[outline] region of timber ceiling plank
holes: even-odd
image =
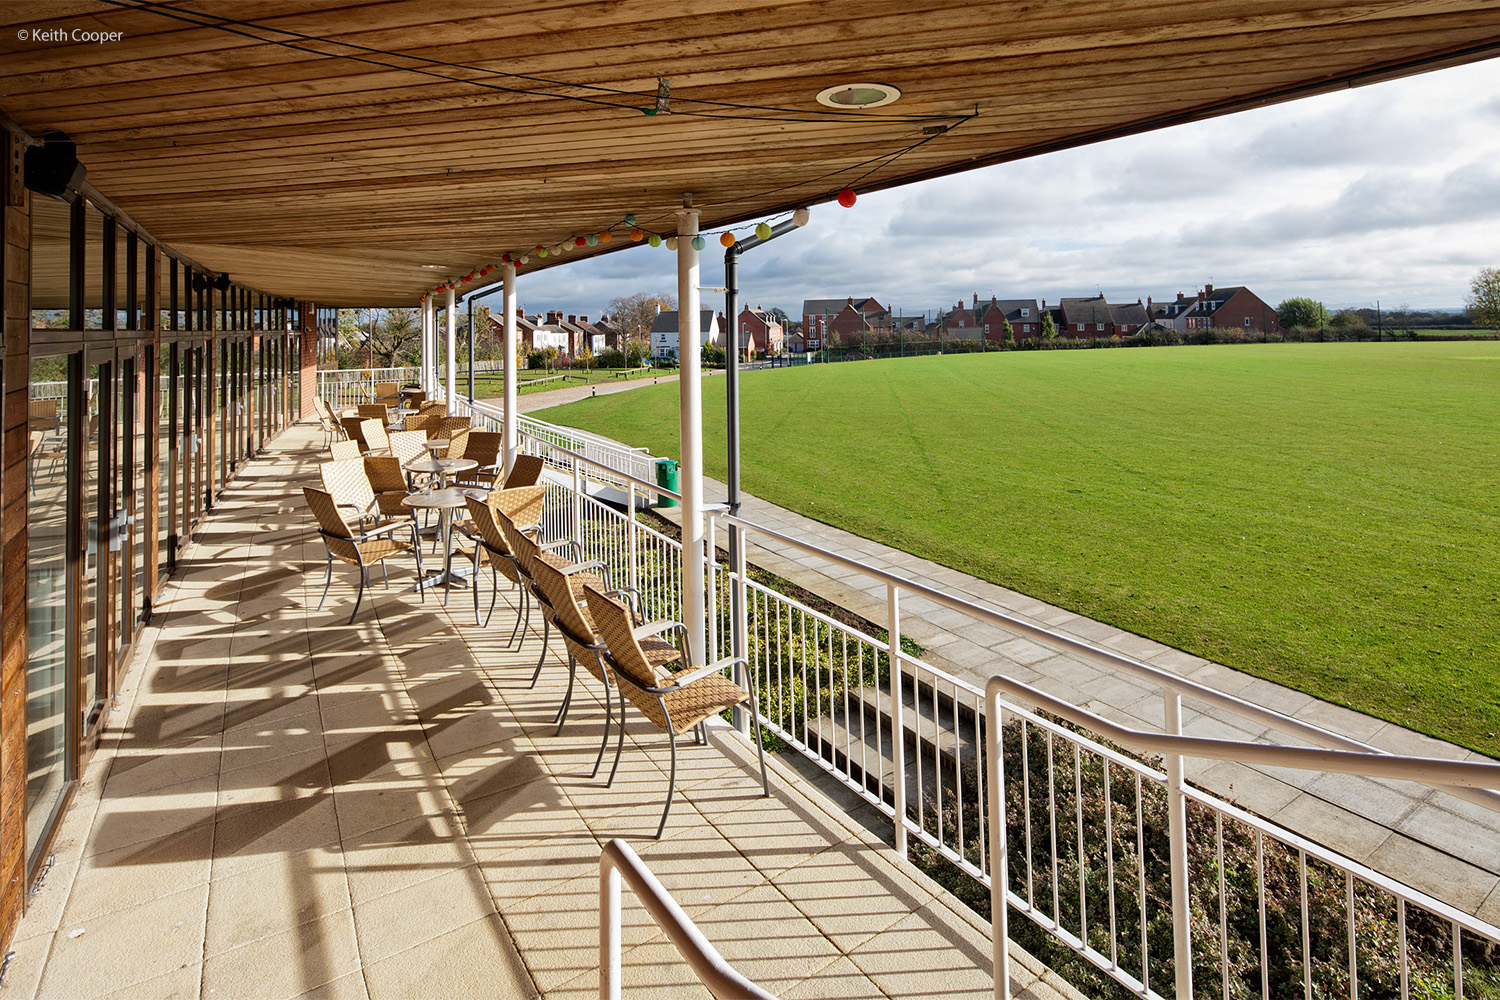
[[[0,7],[0,26],[77,26],[125,33],[114,45],[18,45],[1,37],[0,108],[30,132],[60,127],[77,140],[92,183],[160,239],[256,288],[338,304],[406,304],[434,283],[499,257],[617,224],[628,211],[658,230],[670,228],[683,192],[692,191],[707,229],[825,199],[846,182],[868,190],[1338,86],[1371,73],[1402,76],[1434,60],[1469,61],[1500,51],[1500,6],[1481,0],[1168,0],[1120,5],[1112,0],[757,0],[635,0],[523,0],[488,9],[464,0],[175,0],[68,0],[49,4],[24,0]],[[900,87],[902,101],[879,111],[849,114],[824,109],[811,99],[825,85],[873,79]],[[672,116],[646,117],[660,76],[672,80]],[[620,238],[529,270],[632,245]]]

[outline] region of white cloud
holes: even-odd
[[[1247,285],[1273,303],[1291,295],[1311,295],[1334,305],[1407,303],[1414,306],[1459,306],[1476,269],[1500,263],[1500,61],[1493,61],[1351,90],[861,196],[853,210],[818,205],[810,225],[742,258],[742,301],[782,306],[795,315],[803,298],[871,294],[910,313],[940,309],[974,294],[1055,299],[1100,291],[1120,301],[1192,291],[1206,282]],[[675,288],[675,266],[664,250],[639,249],[523,278],[522,296],[528,310],[555,308],[596,315],[610,298],[638,291]],[[722,284],[718,254],[704,254],[703,284]]]

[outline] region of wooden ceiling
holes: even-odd
[[[0,109],[34,137],[55,128],[75,139],[91,184],[163,242],[255,289],[336,305],[409,305],[438,282],[500,259],[501,253],[531,254],[524,272],[630,246],[627,213],[648,229],[670,234],[685,193],[691,193],[706,230],[826,201],[847,185],[864,192],[1189,120],[1500,54],[1500,6],[1490,0],[1154,0],[957,0],[504,0],[177,0],[12,0],[0,7]],[[839,112],[814,100],[823,88],[863,80],[895,85],[903,97],[880,109]],[[104,44],[18,41],[19,31],[117,31],[122,39]],[[608,229],[613,241],[542,259],[532,249]],[[660,77],[670,81],[670,112],[652,115]]]

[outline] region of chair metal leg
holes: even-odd
[[[759,718],[758,684],[757,684],[755,668],[747,664],[744,673],[749,681],[751,689],[750,715],[754,730],[754,734],[762,777],[763,797],[770,797],[770,792],[763,745],[763,735]]]
[[[327,561],[325,571],[325,583],[322,595],[317,610],[321,610],[327,596],[331,582],[331,571],[333,559],[331,552],[328,552]]]
[[[555,735],[560,735],[567,716],[574,690],[576,675],[576,659],[569,653],[569,679],[568,688],[563,701],[555,717],[557,728]]]
[[[589,778],[596,777],[609,742],[613,712],[612,708],[613,702],[613,687],[606,681],[605,685],[606,697],[606,715],[603,733],[599,750]],[[622,719],[621,725],[623,730],[623,722],[624,708],[622,695],[621,713]]]
[[[621,691],[621,708],[615,757],[606,787],[612,787],[621,759],[625,730],[626,712],[623,691]]]
[[[477,627],[481,624],[479,610],[479,589],[480,585],[479,566],[479,556],[481,549],[481,544],[476,540],[474,549],[473,566],[471,575],[475,622]]]
[[[542,652],[532,678],[530,682],[529,687],[533,688],[538,680],[544,664],[548,647],[548,642],[550,634],[550,619],[544,618],[544,635]]]
[[[669,716],[667,729],[671,751],[671,765],[667,798],[656,835],[656,839],[660,839],[664,831],[673,801],[675,790],[675,781],[677,770],[677,747]]]
[[[348,624],[353,624],[361,603],[363,592],[367,583],[368,577],[368,568],[362,565],[360,567],[360,582],[355,605],[350,617]]]
[[[388,565],[385,559],[382,559],[380,563],[382,574],[384,589],[389,589],[388,569]]]

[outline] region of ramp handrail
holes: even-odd
[[[622,876],[710,993],[719,1000],[776,1000],[773,996],[734,970],[703,935],[628,843],[616,837],[604,846],[600,862],[600,1000],[621,1000],[621,901],[620,882]]]

